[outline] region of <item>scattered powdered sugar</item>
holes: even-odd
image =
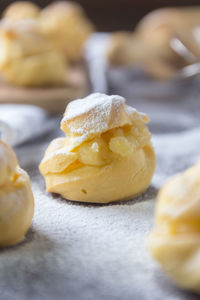
[[[181,172],[185,170],[199,160],[200,156],[200,127],[196,127],[182,132],[171,133],[165,134],[154,134],[152,140],[156,152],[157,160],[157,166],[155,174],[153,178],[153,182],[154,186],[159,187],[165,183],[168,178],[177,173]]]

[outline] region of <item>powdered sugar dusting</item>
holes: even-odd
[[[107,113],[107,111],[113,103],[118,107],[122,104],[125,103],[125,99],[122,97],[117,95],[113,95],[109,96],[105,94],[98,93],[94,93],[82,99],[80,99],[70,102],[67,107],[65,115],[63,120],[70,120],[78,116],[84,115],[85,114],[94,109],[97,111]]]
[[[63,129],[65,126],[66,131],[69,130],[71,134],[85,136],[84,140],[89,136],[104,132],[110,129],[122,126],[126,124],[131,124],[131,118],[135,117],[135,118],[143,120],[144,115],[139,113],[133,108],[125,105],[125,98],[117,95],[113,95],[109,96],[104,94],[96,93],[90,95],[83,99],[79,99],[70,103],[67,108],[63,119],[61,124],[64,124]]]
[[[73,153],[71,151],[70,153],[66,147],[62,147],[64,148],[61,148],[57,150],[54,151],[48,155],[47,155],[43,161],[44,162],[55,157],[56,156],[64,156],[62,155],[66,156],[70,156],[68,155]]]
[[[126,113],[130,116],[133,116],[141,120],[145,123],[148,123],[149,122],[149,118],[148,117],[145,113],[139,112],[134,108],[130,106],[126,105],[125,104],[125,109]]]
[[[125,109],[127,114],[130,115],[132,115],[138,111],[134,108],[130,106],[126,105],[125,104]]]

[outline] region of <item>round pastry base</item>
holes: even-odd
[[[10,103],[19,104],[28,104],[38,106],[48,111],[49,113],[54,114],[63,113],[66,107],[67,103],[74,99],[81,98],[85,96],[89,93],[89,82],[87,72],[85,67],[82,64],[71,67],[67,74],[66,83],[62,85],[58,86],[36,87],[25,87],[19,87],[7,84],[0,78],[0,104],[6,104]]]

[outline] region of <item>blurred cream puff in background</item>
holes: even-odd
[[[41,9],[31,2],[24,1],[22,2],[15,2],[7,7],[7,9],[3,12],[0,24],[0,74],[5,82],[22,87],[30,87],[60,85],[65,84],[69,72],[68,65],[75,63],[81,63],[83,56],[83,47],[85,42],[93,31],[93,26],[86,16],[81,6],[67,1],[55,2],[43,9]]]
[[[158,200],[155,215],[155,227],[150,235],[148,242],[148,245],[150,252],[156,261],[158,261],[164,270],[172,279],[177,285],[184,289],[186,289],[200,293],[200,208],[200,161],[184,172],[176,175],[167,182],[161,189],[158,195]]]

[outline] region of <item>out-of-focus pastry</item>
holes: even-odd
[[[83,47],[84,43],[89,36],[93,32],[93,27],[91,23],[86,16],[83,10],[79,5],[69,1],[57,1],[59,2],[54,2],[41,11],[40,20],[43,29],[47,36],[52,39],[55,45],[59,47],[70,61],[75,61],[80,60],[83,51]]]
[[[165,271],[173,280],[176,284],[185,289],[188,289],[200,293],[200,162],[195,165],[184,172],[173,177],[160,191],[158,197],[158,201],[156,209],[156,224],[154,229],[149,238],[149,248],[152,255],[161,265]]]
[[[200,24],[200,7],[196,8],[170,8],[160,9],[150,13],[141,20],[133,33],[115,33],[111,35],[110,42],[108,48],[108,60],[111,64],[120,66],[123,65],[128,66],[136,64],[142,66],[148,74],[154,77],[162,79],[167,79],[172,77],[181,69],[187,65],[198,61],[200,57],[200,43],[195,39],[193,30]],[[175,39],[178,44],[177,47],[172,47]],[[180,52],[180,44],[182,44]]]
[[[157,10],[151,12],[144,17],[138,24],[136,28],[136,30],[140,32],[141,34],[146,35],[150,34],[155,31],[160,30],[166,28],[169,32],[170,30],[169,35],[173,33],[176,29],[185,31],[185,29],[190,28],[190,29],[196,26],[200,25],[200,6],[191,6],[186,7],[173,7],[157,9]]]
[[[5,19],[0,24],[0,72],[6,82],[21,86],[37,86],[61,84],[65,81],[66,73],[66,61],[63,55],[42,33],[37,23],[33,20],[23,20],[16,22]]]
[[[176,53],[170,46],[170,41],[168,37],[162,32],[143,37],[137,32],[133,33],[120,32],[112,34],[110,40],[108,47],[107,57],[110,64],[118,66],[127,66],[136,65],[140,66],[150,75],[156,78],[167,79],[173,76],[177,71],[179,69],[185,66],[186,64],[185,60]]]
[[[3,13],[3,17],[11,19],[15,21],[17,21],[23,19],[33,19],[38,18],[40,13],[40,9],[35,3],[28,1],[16,1],[8,6]]]
[[[18,243],[24,240],[26,234],[31,224],[34,210],[34,201],[29,178],[26,172],[19,167],[17,159],[14,153],[11,148],[0,140],[0,247],[5,247],[13,245]]]
[[[190,53],[190,58],[183,50],[181,51],[185,53],[177,52],[183,57],[185,56],[187,63],[192,63],[195,59],[200,60],[200,39],[195,37],[196,28],[199,28],[200,24],[200,6],[190,6],[186,7],[182,7],[166,8],[158,9],[146,15],[139,23],[136,28],[136,30],[141,36],[146,37],[157,36],[161,36],[165,35],[167,40],[169,41],[168,45],[172,46],[172,38],[178,38],[179,40],[186,48]]]
[[[126,200],[136,196],[144,192],[149,185],[155,169],[156,160],[154,151],[151,142],[151,134],[145,124],[149,121],[148,117],[144,114],[138,112],[133,108],[125,104],[125,99],[120,96],[108,96],[104,94],[95,93],[85,98],[71,102],[67,107],[61,123],[61,128],[66,135],[66,137],[55,139],[49,146],[40,165],[40,171],[45,178],[47,191],[61,194],[64,198],[75,201],[106,203],[121,200]]]

